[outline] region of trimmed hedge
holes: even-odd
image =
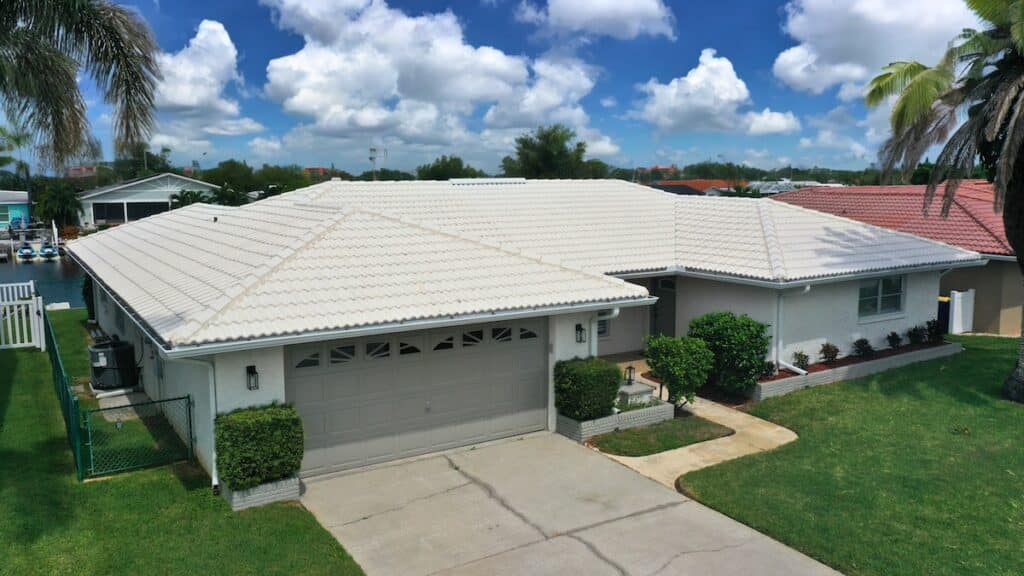
[[[621,371],[616,365],[600,358],[578,359],[560,361],[555,364],[554,373],[554,386],[556,408],[560,414],[578,421],[591,420],[611,415],[622,379]]]
[[[682,399],[693,402],[697,389],[706,384],[714,364],[714,355],[702,340],[688,337],[675,338],[662,335],[646,337],[645,356],[655,376],[665,384],[669,392],[669,401],[676,402]]]
[[[710,383],[728,392],[734,393],[749,391],[763,373],[770,342],[766,324],[759,322],[744,314],[739,316],[731,312],[723,311],[710,313],[693,319],[689,325],[689,336],[703,340],[715,357]]]
[[[242,490],[291,476],[300,469],[304,451],[302,420],[295,409],[289,405],[274,404],[266,406],[241,409],[217,416],[215,422],[215,442],[220,480],[233,490]]]

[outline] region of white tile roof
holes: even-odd
[[[446,317],[644,298],[647,290],[603,275],[681,269],[770,282],[780,282],[977,260],[980,256],[950,246],[769,200],[679,196],[620,181],[476,181],[468,182],[328,182],[238,208],[194,205],[101,232],[70,243],[69,250],[110,288],[168,344],[185,345],[354,328]]]

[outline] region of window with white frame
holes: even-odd
[[[859,287],[858,316],[862,318],[874,316],[898,313],[903,311],[904,301],[904,276],[889,276],[861,281]]]

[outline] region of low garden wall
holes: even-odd
[[[915,363],[952,355],[963,351],[962,345],[955,343],[947,343],[938,346],[867,361],[808,374],[759,383],[754,388],[752,398],[757,401],[772,397],[784,395],[797,390],[841,381],[854,379]]]
[[[230,505],[233,511],[259,506],[270,503],[298,499],[300,495],[300,482],[297,476],[265,483],[249,489],[234,491],[226,486],[222,488],[221,494]]]
[[[666,402],[661,402],[650,407],[622,412],[605,417],[586,421],[578,421],[560,414],[557,416],[556,431],[561,434],[578,442],[582,442],[591,437],[619,430],[647,426],[674,418],[674,406]]]

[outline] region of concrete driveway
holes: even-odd
[[[557,435],[545,433],[346,475],[319,478],[306,483],[302,502],[345,547],[370,576],[549,574],[625,575],[688,574],[712,576],[757,574],[763,576],[838,575],[835,571],[747,527],[709,509],[590,450]]]

